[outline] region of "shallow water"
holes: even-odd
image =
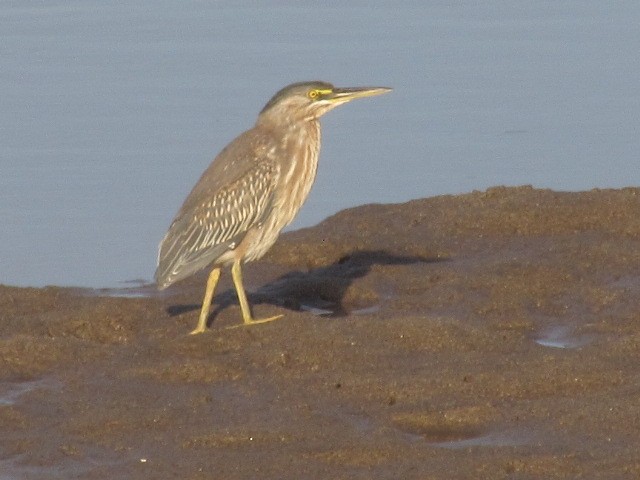
[[[31,381],[3,383],[0,383],[0,406],[9,406],[15,404],[22,395],[39,388],[46,388],[51,386],[48,381],[42,380],[29,380]]]
[[[465,449],[473,447],[511,447],[525,445],[531,443],[528,437],[531,433],[525,434],[524,432],[514,433],[508,433],[498,432],[496,433],[490,433],[473,437],[434,443],[435,446],[447,449]]]
[[[594,335],[576,333],[574,327],[566,325],[554,325],[544,330],[535,341],[542,346],[551,348],[568,349],[578,348],[590,344],[594,339]]]
[[[319,77],[341,85],[388,85],[396,88],[393,94],[347,106],[325,118],[323,149],[317,184],[293,228],[310,225],[343,208],[369,202],[393,202],[446,193],[458,193],[500,184],[523,184],[572,190],[640,184],[637,92],[640,6],[635,2],[570,1],[561,3],[483,2],[376,2],[327,2],[322,10],[309,1],[282,6],[269,2],[249,6],[200,2],[122,2],[88,0],[80,2],[7,1],[0,4],[0,172],[0,245],[0,283],[40,286],[46,284],[115,287],[124,281],[152,278],[157,244],[185,195],[215,154],[238,133],[251,126],[258,110],[277,89],[292,81]]]

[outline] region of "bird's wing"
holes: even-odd
[[[203,192],[199,185],[206,183],[205,175],[188,198],[160,244],[158,258],[158,265],[155,276],[159,288],[166,288],[171,284],[192,274],[218,259],[223,253],[236,247],[242,240],[250,228],[261,223],[270,210],[273,199],[273,192],[279,171],[275,162],[265,158],[258,162],[253,162],[250,168],[232,182],[208,195],[196,194],[200,201],[194,201],[194,192]]]

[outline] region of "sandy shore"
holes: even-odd
[[[150,287],[119,291],[0,288],[0,479],[258,479],[427,479],[640,478],[640,189],[561,193],[522,187],[424,199],[397,205],[369,205],[343,211],[315,227],[285,234],[264,260],[246,267],[245,278],[257,316],[285,313],[283,320],[255,327],[227,328],[240,322],[240,314],[228,273],[223,276],[208,333],[194,337],[186,335],[195,325],[205,277],[190,279],[160,294]]]

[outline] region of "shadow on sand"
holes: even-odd
[[[344,256],[331,265],[306,271],[294,271],[286,274],[248,295],[251,305],[269,304],[295,311],[305,310],[328,316],[343,316],[349,313],[343,302],[346,293],[354,280],[366,276],[375,265],[406,265],[420,263],[431,263],[448,261],[448,258],[400,255],[392,254],[379,249],[374,251],[356,251]],[[210,315],[209,322],[227,307],[238,303],[235,292],[232,288],[221,292],[213,297],[216,307]],[[200,304],[168,306],[167,313],[173,316],[200,309]]]

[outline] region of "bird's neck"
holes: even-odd
[[[258,118],[256,124],[260,126],[269,126],[280,131],[287,130],[291,128],[303,129],[306,127],[316,128],[319,123],[319,117],[316,112],[308,111],[309,112],[289,111],[274,108],[261,113]]]

